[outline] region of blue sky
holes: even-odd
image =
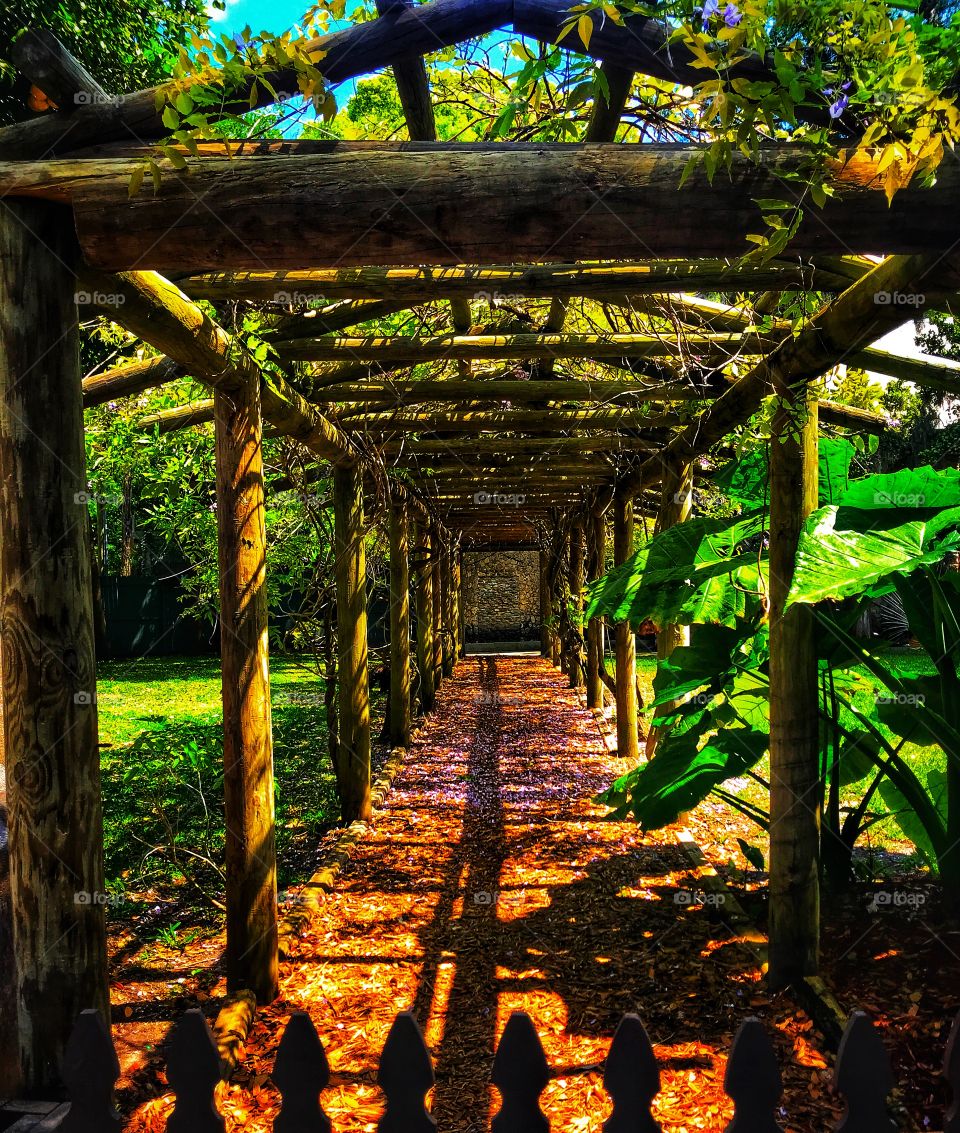
[[[209,5],[208,10],[213,22],[213,30],[229,34],[242,30],[248,23],[255,34],[263,30],[278,34],[287,30],[301,19],[309,4],[309,0],[227,0],[225,11],[221,12]]]

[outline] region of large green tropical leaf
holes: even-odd
[[[906,838],[913,843],[920,855],[934,871],[938,866],[937,846],[930,835],[930,831],[893,780],[886,778],[879,785],[880,794]],[[926,775],[926,792],[944,828],[946,824],[947,806],[947,788],[945,771],[935,768]]]
[[[713,477],[714,484],[729,497],[749,506],[766,503],[769,499],[769,464],[766,448],[756,448],[721,467]],[[848,440],[822,437],[819,443],[819,505],[824,505],[837,502],[848,484],[850,466],[856,450],[854,444]]]
[[[631,814],[645,830],[658,829],[676,821],[679,815],[700,803],[714,787],[727,780],[741,775],[761,759],[768,747],[768,735],[743,728],[724,730],[699,749],[696,738],[689,735],[677,736],[670,734],[662,740],[653,759],[622,778],[598,799],[619,806],[614,813],[622,817]]]
[[[759,536],[763,529],[763,510],[759,509],[736,518],[697,517],[658,534],[625,562],[588,587],[586,617],[605,616],[615,621],[629,620],[637,624],[649,618],[657,626],[665,624],[717,623],[729,625],[752,614],[757,607],[761,582],[757,551],[737,552],[744,541]]]
[[[726,679],[734,674],[737,662],[735,656],[756,633],[755,625],[742,623],[735,627],[713,624],[696,626],[692,643],[676,647],[671,655],[660,662],[653,683],[654,698],[651,707],[669,703],[707,686],[718,691]]]

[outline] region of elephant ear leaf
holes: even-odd
[[[645,830],[658,829],[675,822],[681,814],[702,802],[714,787],[727,780],[741,775],[761,759],[768,747],[768,735],[742,727],[723,730],[700,748],[695,736],[688,734],[677,736],[668,734],[661,743],[654,758],[625,777],[631,780],[620,789],[629,797],[628,809]],[[611,801],[600,796],[601,801]]]
[[[748,862],[757,870],[761,872],[765,871],[765,859],[762,852],[759,848],[748,843],[742,838],[738,836],[737,840],[740,850]]]
[[[713,477],[714,484],[729,497],[747,506],[753,506],[766,503],[769,498],[769,467],[767,454],[764,448],[756,448],[722,466]],[[818,448],[819,464],[819,502],[821,506],[837,502],[848,487],[850,466],[856,450],[852,441],[825,437],[820,439]]]

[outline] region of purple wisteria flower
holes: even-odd
[[[847,93],[852,85],[852,81],[849,80],[842,83],[838,97],[834,100],[829,109],[829,114],[832,119],[837,119],[842,115],[849,105],[849,96]],[[836,91],[831,87],[824,89],[823,94],[831,98]]]
[[[705,0],[702,11],[702,21],[704,29],[706,29],[709,21],[718,11],[720,0]]]
[[[736,26],[742,19],[742,14],[734,3],[728,3],[723,13],[724,22],[727,27],[732,28]]]

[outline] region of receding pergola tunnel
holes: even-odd
[[[790,805],[810,787],[802,757],[817,746],[816,682],[809,682],[812,624],[782,613],[800,528],[816,494],[817,422],[877,433],[888,423],[875,415],[813,398],[812,383],[842,360],[953,393],[960,390],[960,366],[898,358],[870,344],[917,314],[917,307],[876,303],[878,293],[923,294],[925,309],[950,305],[960,282],[957,261],[941,252],[960,237],[960,169],[946,161],[933,189],[910,183],[888,205],[881,174],[860,158],[834,171],[828,207],[802,224],[789,255],[759,266],[738,263],[746,236],[761,224],[756,199],[777,196],[803,154],[784,143],[711,184],[697,171],[678,189],[689,148],[612,142],[634,70],[682,83],[702,77],[677,44],[668,60],[662,27],[641,16],[599,26],[588,44],[568,33],[562,47],[603,59],[613,99],[594,111],[582,145],[438,144],[421,54],[505,26],[550,43],[560,38],[566,11],[546,0],[430,0],[413,10],[402,5],[323,41],[322,70],[331,82],[393,65],[413,141],[404,143],[270,141],[178,154],[190,176],[163,160],[160,192],[128,195],[131,171],[164,130],[155,91],[123,95],[0,129],[0,553],[5,747],[10,798],[10,852],[20,1063],[25,1090],[42,1091],[56,1083],[65,1041],[82,1008],[109,1009],[103,906],[75,904],[74,892],[103,890],[95,676],[82,426],[82,409],[190,376],[211,395],[142,423],[162,431],[213,420],[217,467],[225,728],[227,964],[230,987],[268,1001],[276,995],[278,942],[267,643],[265,493],[299,490],[312,478],[333,476],[342,758],[337,774],[347,822],[371,816],[370,729],[366,628],[365,500],[385,505],[391,584],[391,740],[409,743],[414,689],[424,712],[463,653],[468,626],[494,631],[501,608],[506,629],[530,632],[596,708],[608,683],[615,701],[620,754],[638,758],[634,639],[628,624],[614,627],[615,677],[606,674],[598,622],[578,626],[582,585],[631,555],[638,514],[661,528],[684,519],[702,459],[776,394],[770,475],[771,765],[784,773],[772,808],[785,833],[771,860],[771,975],[781,984],[808,970],[815,943],[815,818]],[[77,302],[119,323],[156,356],[80,380]],[[250,298],[274,310],[278,367],[266,368],[198,303]],[[17,66],[61,106],[98,84],[50,38],[34,35]],[[755,325],[750,304],[727,307],[692,296],[698,290],[760,294],[811,289],[828,296],[803,327]],[[471,300],[497,292],[550,302],[548,314],[530,334],[472,334]],[[428,302],[448,311],[449,335],[364,337],[344,334],[367,319]],[[570,303],[597,299],[640,316],[643,330],[631,334],[566,332]],[[303,477],[263,483],[263,433],[292,437],[313,462]],[[517,571],[482,566],[498,554]],[[742,65],[756,78],[764,63],[751,58]]]

